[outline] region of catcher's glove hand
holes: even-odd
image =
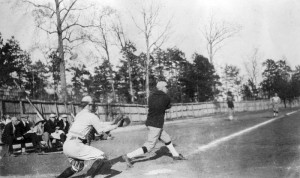
[[[123,118],[123,116],[121,115],[119,115],[115,117],[114,118],[112,122],[112,124],[118,124]]]
[[[124,127],[128,126],[131,122],[132,121],[128,118],[130,117],[124,117],[117,123],[118,127]]]

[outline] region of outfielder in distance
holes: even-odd
[[[91,96],[84,96],[81,102],[82,109],[76,116],[74,122],[71,127],[68,133],[67,138],[63,146],[63,153],[67,156],[70,163],[72,167],[69,167],[62,173],[57,177],[64,178],[69,177],[76,173],[80,171],[84,168],[84,160],[96,160],[91,167],[87,172],[87,177],[93,177],[103,166],[106,160],[105,154],[100,150],[91,146],[85,144],[87,140],[90,130],[94,128],[98,134],[99,134],[116,129],[119,126],[125,121],[123,120],[115,120],[111,122],[102,122],[94,112],[96,111],[96,106],[94,101]]]
[[[278,96],[278,95],[276,92],[275,95],[271,98],[271,102],[273,110],[273,116],[276,117],[278,116],[279,111],[279,107],[281,100]]]
[[[148,131],[148,138],[142,147],[134,151],[129,153],[122,156],[123,159],[126,163],[128,168],[134,167],[133,166],[131,159],[146,153],[150,151],[154,148],[158,141],[162,141],[170,151],[172,155],[174,160],[186,160],[183,156],[177,152],[172,143],[170,137],[164,129],[163,130],[165,111],[171,107],[171,101],[170,97],[166,94],[167,92],[167,83],[163,81],[159,81],[156,86],[157,90],[150,94],[148,102],[148,114],[146,124]]]

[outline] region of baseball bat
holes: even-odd
[[[40,119],[45,120],[41,113],[39,111],[33,104],[27,95],[26,91],[25,93],[26,95],[26,99],[34,109],[36,113]],[[14,81],[15,84],[19,89],[20,90],[22,91],[21,87],[19,86],[15,80]]]

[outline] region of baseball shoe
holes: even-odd
[[[128,168],[132,168],[133,166],[133,165],[130,160],[131,159],[126,156],[128,155],[123,155],[122,158],[126,163]]]
[[[173,156],[173,160],[187,160],[185,157],[184,158],[182,154],[177,155],[179,156]]]

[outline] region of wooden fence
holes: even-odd
[[[206,115],[227,112],[227,102],[204,102],[202,103],[193,103],[177,104],[173,104],[172,108],[167,111],[166,115],[166,119],[177,119],[191,117],[197,118]],[[127,104],[113,104],[109,105],[107,104],[97,103],[97,114],[101,120],[105,121],[109,120],[108,113],[116,114],[117,112],[121,112],[130,117],[133,122],[142,121],[146,121],[147,111],[147,105]],[[36,114],[32,106],[25,100],[0,100],[0,115],[20,116],[21,114],[25,114],[29,116],[30,120],[34,121],[36,117]],[[31,101],[37,107],[44,117],[49,117],[50,113],[60,114],[66,114],[70,116],[70,113],[77,114],[80,110],[79,103],[61,103],[41,101]],[[247,101],[235,102],[235,111],[239,112],[244,111],[250,111],[267,110],[271,108],[269,100],[258,100],[254,101]],[[290,103],[287,103],[287,107],[300,107],[300,102],[299,98]],[[284,107],[283,102],[280,107]],[[69,117],[69,121],[71,121],[71,117]]]

